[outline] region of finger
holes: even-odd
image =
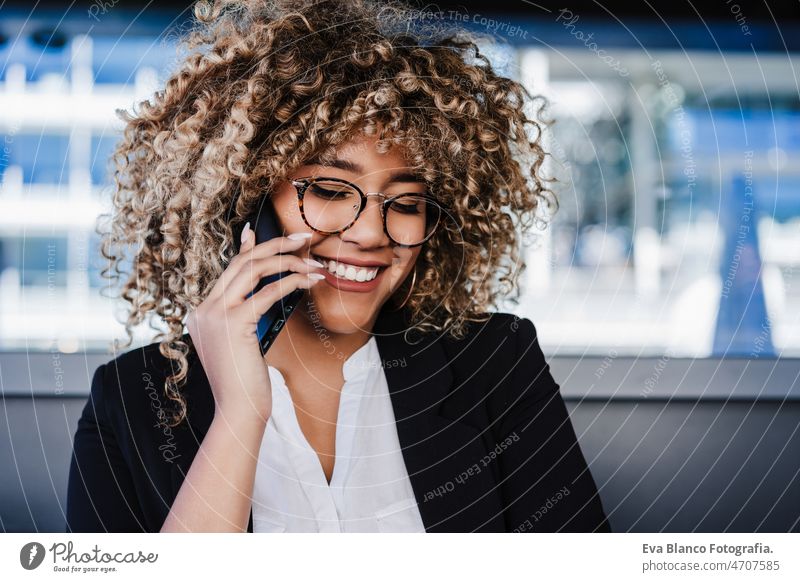
[[[279,254],[265,258],[249,260],[243,263],[237,275],[231,279],[224,290],[225,297],[235,302],[243,302],[254,289],[262,278],[288,271],[303,274],[307,274],[321,271],[323,265],[311,259],[301,258],[295,255],[283,255]]]
[[[214,284],[209,292],[208,299],[215,299],[221,296],[232,278],[239,270],[237,263],[241,261],[240,257],[245,256],[255,245],[255,235],[250,225],[250,220],[244,226],[240,234],[240,239],[237,253]]]
[[[250,237],[252,242],[245,251],[240,251],[234,258],[226,269],[224,273],[226,280],[230,280],[238,275],[244,263],[248,260],[252,260],[260,258],[265,258],[279,254],[286,254],[298,251],[301,248],[308,243],[310,235],[304,236],[308,233],[296,233],[303,236],[294,239],[287,237],[277,237],[255,245],[255,235],[251,232]]]
[[[311,233],[294,233],[288,236],[276,237],[254,245],[249,250],[251,256],[247,258],[263,258],[279,254],[285,254],[295,252],[307,245],[311,237]],[[253,235],[253,241],[256,236]]]
[[[233,311],[239,313],[251,323],[257,323],[261,316],[278,301],[293,291],[299,289],[309,289],[324,279],[324,275],[315,273],[307,274],[296,273],[269,284],[254,294]]]
[[[241,237],[239,253],[240,254],[250,251],[255,245],[255,235],[253,231],[250,227],[250,222],[248,221],[245,226],[242,232]]]
[[[284,237],[277,237],[260,244],[255,244],[255,234],[248,222],[243,230],[239,251],[233,258],[212,288],[209,294],[210,298],[218,299],[226,294],[229,287],[246,265],[248,260],[273,256],[279,253],[285,253],[296,251],[304,246],[311,237],[311,233],[298,233]]]

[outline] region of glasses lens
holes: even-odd
[[[403,195],[393,200],[389,205],[386,211],[386,224],[389,235],[395,242],[404,245],[414,245],[426,240],[438,223],[441,211],[439,205],[424,197],[412,195]]]
[[[361,196],[353,187],[340,182],[328,180],[313,180],[306,189],[303,198],[303,210],[308,224],[315,229],[327,232],[336,232],[348,226],[356,217],[361,204]]]

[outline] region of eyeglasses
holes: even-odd
[[[306,224],[314,231],[329,235],[337,234],[351,228],[366,207],[369,196],[379,196],[384,199],[380,205],[384,231],[391,241],[398,245],[406,247],[414,247],[422,244],[431,238],[440,221],[444,205],[427,193],[412,193],[389,196],[379,192],[365,193],[355,185],[343,179],[324,177],[291,179],[291,183],[297,188],[299,210]]]

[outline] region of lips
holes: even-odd
[[[365,293],[370,292],[377,288],[386,269],[379,269],[378,273],[372,280],[361,282],[348,280],[344,278],[340,278],[336,275],[324,270],[325,281],[330,285],[340,291],[347,291]]]
[[[341,257],[337,259],[320,255],[312,255],[318,260],[324,263],[326,263],[331,260],[342,263],[346,265],[351,265],[357,267],[384,267],[390,264],[382,261],[357,259],[358,258]]]
[[[333,287],[341,291],[354,291],[364,293],[370,292],[378,286],[381,276],[386,269],[387,265],[373,261],[358,261],[359,263],[372,262],[376,266],[363,266],[345,262],[344,260],[340,262],[330,258],[312,253],[311,257],[324,265],[319,271],[324,275],[327,283]],[[356,272],[350,271],[351,277],[365,271],[364,280],[350,279],[344,276],[344,271],[348,271],[353,268]],[[335,272],[331,272],[330,267],[332,260],[335,265]],[[366,278],[375,273],[371,279]],[[338,275],[341,271],[342,275]]]
[[[388,265],[374,261],[365,261],[353,259],[339,260],[317,255],[311,255],[317,260],[323,264],[325,269],[330,273],[335,275],[339,278],[359,282],[367,282],[375,278],[378,274],[380,270]]]

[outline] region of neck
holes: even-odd
[[[265,357],[267,364],[276,368],[286,377],[292,376],[292,370],[317,370],[324,373],[335,371],[340,374],[344,362],[370,339],[372,329],[360,329],[350,333],[337,333],[324,328],[318,318],[312,319],[308,313],[305,301],[301,301],[295,313],[288,320]]]

